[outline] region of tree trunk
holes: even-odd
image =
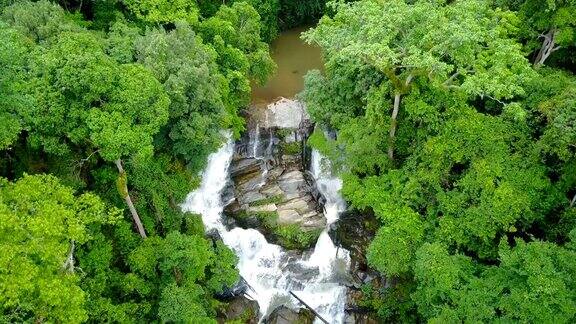
[[[576,202],[576,194],[575,194],[570,202],[570,203],[569,207],[572,208]]]
[[[70,245],[69,252],[67,257],[62,267],[63,270],[73,274],[74,270],[74,259],[75,241],[71,239]]]
[[[122,196],[126,202],[130,211],[135,224],[139,233],[142,238],[146,238],[147,236],[144,229],[143,225],[137,212],[134,206],[128,191],[126,173],[122,167],[122,163],[120,159],[115,161],[116,165],[120,174],[118,181],[118,188],[119,192]]]
[[[395,134],[397,126],[397,116],[399,111],[400,105],[401,95],[407,92],[411,81],[412,81],[413,76],[411,73],[407,78],[404,85],[400,90],[399,88],[395,94],[393,109],[391,117],[391,123],[389,132],[389,136],[388,155],[391,161],[394,159],[394,146]]]
[[[391,123],[389,133],[388,155],[391,161],[394,159],[394,144],[395,134],[397,123],[397,116],[399,111],[401,95],[398,91],[395,95],[393,109],[391,117]]]
[[[544,64],[545,60],[555,51],[561,47],[555,47],[555,39],[557,32],[555,29],[551,29],[545,34],[539,36],[543,38],[543,43],[538,53],[534,63],[534,67],[538,67]]]

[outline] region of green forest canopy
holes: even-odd
[[[325,14],[303,39],[323,48],[326,72],[309,71],[302,97],[318,127],[335,131],[338,137],[330,141],[317,131],[309,142],[331,158],[344,179],[343,194],[354,208],[377,217],[381,225],[367,252],[369,265],[394,283],[391,287],[364,286],[362,306],[383,321],[396,322],[544,322],[567,323],[576,321],[576,80],[575,76],[576,4],[573,0],[415,0],[321,1],[255,0],[239,1],[147,0],[39,1],[0,0],[0,251],[0,321],[5,322],[189,322],[213,322],[221,302],[215,296],[238,281],[235,254],[220,241],[206,238],[200,216],[182,212],[178,205],[199,180],[197,174],[204,167],[207,156],[223,143],[222,129],[230,129],[237,137],[245,129],[241,111],[249,104],[252,81],[262,84],[276,71],[267,46],[283,29],[312,23]]]
[[[576,1],[412,1],[388,0],[380,1],[334,2],[330,4],[335,15],[323,17],[317,26],[305,34],[306,41],[321,46],[325,56],[325,75],[313,70],[307,75],[305,91],[301,94],[315,122],[338,133],[336,140],[328,140],[319,132],[313,136],[312,143],[335,161],[343,173],[345,198],[356,208],[376,215],[382,224],[367,251],[368,264],[395,282],[391,288],[365,287],[365,306],[377,312],[381,320],[392,322],[428,321],[436,323],[493,322],[571,323],[576,319],[576,130],[576,80],[574,73]]]

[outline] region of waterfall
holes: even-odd
[[[260,145],[260,141],[259,143],[260,137],[260,130],[259,125],[257,122],[255,129],[252,141],[252,155],[254,158],[258,158],[258,149]]]
[[[342,181],[332,176],[322,167],[322,157],[317,151],[313,152],[312,171],[320,190],[326,197],[325,212],[328,224],[320,236],[312,253],[298,254],[283,250],[280,246],[268,243],[265,237],[255,229],[244,229],[237,227],[227,231],[222,221],[223,203],[220,195],[228,180],[228,170],[234,151],[234,144],[229,134],[227,143],[209,157],[207,166],[202,175],[202,182],[198,189],[189,194],[182,206],[183,210],[200,214],[207,230],[217,229],[225,244],[235,251],[239,259],[238,268],[241,275],[248,283],[253,290],[248,293],[256,299],[260,307],[261,316],[265,316],[280,304],[292,308],[303,307],[288,292],[292,291],[331,323],[342,323],[344,319],[344,306],[346,298],[346,288],[340,284],[346,276],[350,262],[349,253],[343,249],[338,250],[331,240],[328,234],[329,225],[337,220],[346,205],[338,193]]]

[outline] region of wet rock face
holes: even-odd
[[[253,300],[250,300],[244,296],[240,296],[230,301],[219,313],[217,317],[218,323],[226,323],[232,321],[239,321],[242,323],[254,324],[258,323],[259,319],[259,307],[257,302]]]
[[[313,313],[306,309],[301,309],[297,311],[291,309],[284,306],[278,306],[264,321],[264,323],[269,324],[292,324],[296,323],[301,324],[312,324],[314,321],[315,315],[314,317]]]
[[[375,315],[367,313],[350,313],[352,314],[347,314],[344,320],[344,324],[376,324],[380,322],[376,319]]]
[[[234,219],[239,226],[246,228],[257,228],[273,243],[279,244],[288,249],[305,249],[312,246],[326,225],[326,220],[322,212],[322,201],[312,177],[308,175],[303,160],[303,144],[310,131],[307,115],[302,114],[303,108],[300,104],[293,106],[302,110],[288,120],[281,119],[289,114],[287,102],[276,106],[277,113],[270,112],[267,116],[269,120],[252,122],[247,131],[236,144],[234,157],[230,168],[231,184],[224,192],[224,201],[228,202],[225,212]]]
[[[356,324],[360,323],[365,324],[379,323],[378,317],[374,310],[366,306],[364,307],[366,298],[372,298],[369,296],[365,296],[361,290],[357,288],[352,288],[347,291],[346,298],[346,303],[344,323],[347,324]],[[379,277],[378,273],[374,272],[373,275],[368,275],[363,281],[364,284],[369,284],[376,291],[388,286],[383,278]]]
[[[366,257],[366,251],[375,234],[378,227],[378,221],[372,213],[366,212],[362,212],[355,210],[349,210],[341,214],[338,222],[331,228],[329,234],[336,245],[340,246],[346,249],[350,252],[351,262],[350,271],[354,280],[357,282],[357,285],[364,283],[370,278],[372,272],[368,267]]]

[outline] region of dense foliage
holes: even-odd
[[[318,130],[309,141],[331,159],[344,178],[343,194],[354,208],[376,216],[381,225],[367,251],[368,264],[392,284],[362,287],[364,305],[387,322],[524,322],[569,323],[576,321],[576,24],[575,0],[360,0],[356,1],[292,0],[90,0],[0,0],[0,322],[189,322],[212,323],[221,302],[216,297],[239,280],[236,255],[219,240],[206,237],[200,216],[182,212],[179,205],[196,185],[207,156],[224,141],[223,128],[237,136],[245,129],[241,112],[249,103],[252,82],[263,84],[276,71],[267,46],[283,29],[313,23],[323,14],[327,14],[303,38],[323,49],[325,72],[310,71],[302,96],[315,123],[337,135],[329,140]],[[314,243],[293,227],[281,230],[305,247]]]
[[[0,322],[83,322],[87,320],[110,322],[188,321],[193,318],[203,322],[212,322],[220,302],[214,297],[237,282],[236,257],[221,241],[206,238],[200,216],[182,212],[179,205],[198,182],[197,175],[208,157],[224,140],[221,130],[228,129],[238,136],[245,124],[239,114],[249,101],[251,81],[262,83],[276,70],[264,40],[271,40],[278,31],[262,24],[258,11],[248,2],[235,2],[224,6],[220,1],[63,1],[59,3],[42,1],[0,1],[0,215],[1,221]]]
[[[384,320],[394,322],[428,321],[438,323],[475,322],[534,322],[567,323],[576,320],[576,114],[576,78],[571,69],[576,51],[573,33],[576,4],[572,1],[499,1],[469,0],[447,1],[363,0],[351,3],[332,2],[333,16],[324,16],[317,27],[306,33],[305,40],[323,47],[326,65],[325,75],[313,70],[307,76],[303,97],[313,118],[323,126],[336,131],[336,139],[326,139],[320,131],[312,137],[312,143],[332,158],[344,175],[344,194],[354,207],[376,215],[382,223],[367,252],[369,265],[393,281],[393,287],[382,289],[365,288],[365,302]]]

